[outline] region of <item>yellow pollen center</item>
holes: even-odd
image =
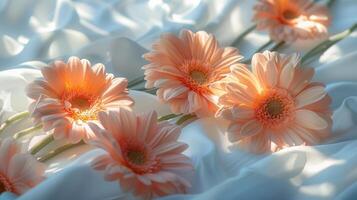
[[[294,107],[294,100],[286,90],[280,89],[273,89],[265,92],[262,96],[257,99],[255,106],[255,115],[258,121],[266,127],[272,128],[276,128],[282,126],[293,119]]]
[[[200,71],[194,70],[190,72],[190,76],[195,82],[199,84],[203,84],[207,81],[207,77],[205,73],[204,73]]]
[[[127,157],[130,162],[136,165],[141,165],[145,163],[146,159],[144,152],[139,150],[129,150],[127,153]]]
[[[299,16],[297,12],[290,10],[285,10],[282,15],[283,15],[283,17],[287,20],[291,20],[295,19]]]
[[[282,103],[281,101],[276,99],[271,99],[273,100],[268,101],[265,106],[265,110],[268,115],[273,118],[277,117],[278,116],[283,113],[284,109],[283,101]]]
[[[87,98],[82,96],[78,96],[73,98],[70,100],[70,102],[73,108],[77,108],[81,110],[89,109],[91,106],[90,100]]]
[[[90,95],[84,94],[79,93],[81,92],[75,91],[69,91],[69,92],[65,94],[62,98],[65,104],[67,102],[71,105],[66,105],[66,109],[73,119],[76,120],[84,121],[85,122],[91,120],[96,120],[97,118],[97,114],[101,109],[100,102]]]

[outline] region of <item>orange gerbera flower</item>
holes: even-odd
[[[277,42],[284,41],[288,43],[292,43],[297,39],[314,39],[327,36],[327,27],[330,23],[330,17],[326,6],[314,3],[313,0],[260,0],[258,4],[254,7],[255,13],[253,20],[257,23],[257,28],[261,30],[267,29],[269,31],[271,39]]]
[[[45,131],[54,130],[54,136],[56,139],[63,138],[67,138],[73,143],[79,142],[82,138],[86,140],[93,136],[87,122],[97,120],[97,112],[123,107],[128,108],[133,105],[133,100],[128,96],[127,83],[127,79],[123,78],[116,78],[111,74],[106,74],[104,65],[98,63],[92,67],[88,60],[81,59],[74,57],[70,57],[67,64],[61,61],[55,61],[51,66],[42,68],[41,71],[44,79],[36,80],[27,87],[27,95],[35,101],[29,106],[36,123],[42,122]]]
[[[287,146],[306,144],[316,144],[329,135],[332,121],[329,106],[331,100],[325,91],[322,83],[310,82],[314,73],[313,69],[309,68],[299,68],[300,57],[296,54],[289,56],[272,52],[265,51],[263,54],[259,53],[255,54],[252,59],[252,67],[253,73],[246,69],[238,66],[232,67],[232,72],[223,85],[226,93],[220,97],[219,102],[222,106],[217,115],[232,121],[227,131],[229,138],[232,142],[237,142],[240,146],[256,153],[260,153],[272,150],[274,151]]]
[[[45,168],[43,164],[39,163],[36,159],[29,154],[21,153],[20,151],[21,149],[14,140],[6,138],[8,139],[0,140],[0,194],[3,192],[11,192],[15,194],[20,195],[24,193],[41,182],[44,178],[44,172]]]
[[[162,102],[169,103],[173,112],[177,114],[182,113],[194,113],[199,116],[213,115],[217,108],[217,95],[210,86],[220,80],[229,72],[229,66],[236,63],[242,59],[236,48],[219,48],[218,44],[213,35],[207,33],[202,31],[194,33],[188,30],[183,30],[179,37],[169,34],[163,35],[160,40],[153,45],[153,51],[144,55],[144,58],[151,63],[143,67],[145,70],[146,88],[158,87],[157,95]]]
[[[106,180],[111,181],[119,181],[122,188],[127,191],[131,191],[137,196],[143,197],[145,199],[151,199],[156,197],[179,193],[185,193],[190,184],[185,177],[192,175],[193,169],[190,159],[181,153],[189,146],[185,144],[177,141],[181,132],[179,127],[168,122],[157,122],[157,116],[156,112],[151,112],[139,115],[124,109],[119,109],[119,111],[99,112],[99,118],[101,125],[97,123],[89,123],[98,140],[92,140],[92,144],[102,148],[109,153],[98,157],[92,163],[93,167],[98,170],[104,170]]]

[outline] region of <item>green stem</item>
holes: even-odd
[[[356,23],[348,29],[344,31],[339,33],[332,36],[327,40],[324,41],[317,45],[312,49],[305,54],[301,59],[301,63],[304,64],[310,59],[315,56],[322,53],[332,46],[338,42],[351,34],[356,28],[357,30],[357,23]]]
[[[18,132],[14,134],[13,138],[16,139],[18,139],[24,136],[36,131],[41,129],[42,128],[42,124],[39,125],[25,129]]]
[[[269,40],[269,41],[262,45],[259,49],[254,52],[254,54],[260,52],[272,44],[273,44],[273,40]]]
[[[159,117],[157,121],[159,122],[169,120],[180,116],[183,114],[170,114],[166,115]]]
[[[130,81],[129,82],[127,87],[130,88],[131,88],[145,81],[144,78],[146,76],[142,76],[138,77]]]
[[[151,94],[155,95],[157,91],[157,88],[148,88],[150,89],[144,88],[138,88],[140,89],[136,89],[134,90],[141,91]]]
[[[270,40],[264,44],[258,49],[253,53],[253,55],[260,52],[272,44],[273,44],[273,40]],[[249,59],[243,61],[243,63],[247,64],[251,63],[251,59],[253,58],[249,58]]]
[[[5,120],[3,124],[1,124],[0,129],[0,134],[9,126],[12,124],[12,123],[25,118],[29,116],[29,112],[27,111],[23,111],[25,112],[21,112],[14,115],[10,117],[6,120]]]
[[[281,42],[280,42],[274,45],[270,50],[271,51],[276,51],[284,45],[286,43],[283,41]]]
[[[238,46],[239,43],[241,43],[245,36],[249,34],[251,32],[256,28],[256,25],[254,25],[250,27],[238,36],[238,37],[232,44],[232,46]]]
[[[45,162],[62,153],[65,152],[65,151],[75,147],[80,146],[84,144],[86,144],[82,141],[80,142],[79,142],[75,144],[67,144],[60,147],[56,149],[51,151],[45,155],[37,159],[41,162]]]
[[[329,0],[328,2],[327,0],[326,6],[329,7],[330,7],[334,4],[335,0]]]
[[[181,125],[188,120],[196,117],[196,115],[192,114],[188,114],[184,115],[178,119],[176,123],[177,125]]]
[[[242,61],[242,63],[247,64],[251,63],[252,58],[249,58],[249,59]]]
[[[30,153],[33,155],[37,153],[41,150],[46,146],[52,142],[53,140],[54,142],[54,138],[52,134],[48,135],[42,140],[42,141],[38,143],[30,149]]]

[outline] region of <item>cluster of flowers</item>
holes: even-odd
[[[228,140],[242,148],[255,153],[273,152],[289,146],[317,144],[329,135],[332,122],[329,106],[331,101],[322,83],[312,82],[314,69],[300,66],[300,58],[298,54],[286,55],[268,51],[257,53],[251,58],[251,68],[242,62],[243,58],[237,49],[231,47],[221,48],[213,35],[201,31],[194,33],[188,30],[183,30],[178,37],[171,34],[165,34],[152,46],[153,50],[143,56],[150,63],[142,67],[145,71],[146,88],[155,88],[157,96],[162,103],[169,104],[174,115],[193,115],[197,117],[216,117],[231,121],[227,130]],[[29,109],[35,123],[42,125],[43,130],[50,133],[54,139],[66,139],[71,143],[83,142],[103,149],[108,153],[93,160],[92,165],[95,170],[103,170],[107,181],[118,181],[124,190],[129,190],[145,199],[177,193],[185,193],[190,186],[189,176],[193,173],[193,167],[189,158],[183,154],[188,145],[178,141],[180,133],[180,126],[158,118],[156,112],[136,113],[132,110],[134,103],[128,92],[128,81],[124,78],[117,78],[107,72],[102,64],[91,65],[88,60],[71,57],[67,63],[57,61],[41,70],[43,78],[34,81],[27,87],[27,96],[33,100]],[[310,0],[291,1],[277,0],[261,0],[255,8],[256,12],[254,19],[257,23],[258,29],[268,29],[273,40],[288,42],[326,35],[329,19],[325,7],[313,4]],[[43,180],[45,167],[32,156],[23,152],[13,139],[0,140],[0,192],[8,191],[20,195]]]

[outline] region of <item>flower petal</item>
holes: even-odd
[[[235,119],[240,120],[250,119],[254,117],[254,110],[248,107],[244,106],[237,106],[232,108],[232,115]]]
[[[328,124],[326,120],[321,117],[315,112],[308,110],[303,109],[301,110],[297,110],[296,113],[296,123],[302,126],[303,127],[315,130],[322,130],[328,127]]]
[[[259,122],[255,120],[252,120],[248,122],[243,125],[240,132],[241,136],[245,137],[249,136],[253,136],[259,133],[263,128],[261,124]]]
[[[278,78],[278,70],[276,65],[276,61],[273,56],[270,61],[269,59],[266,67],[265,65],[265,74],[266,84],[271,87],[273,87],[277,84]]]
[[[295,68],[299,62],[300,60],[300,55],[296,53],[287,58],[287,62],[282,69],[279,82],[280,87],[285,88],[289,88],[290,85],[294,77],[295,72]]]
[[[325,97],[326,93],[323,86],[314,86],[303,90],[298,96],[297,95],[295,100],[296,106],[296,108],[299,108],[309,105],[318,101]]]

